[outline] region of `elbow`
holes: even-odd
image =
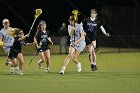
[[[84,36],[80,37],[83,39],[86,37]]]

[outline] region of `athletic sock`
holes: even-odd
[[[65,70],[65,66],[64,66],[61,68]]]
[[[92,60],[91,64],[96,65],[96,61],[93,62]]]
[[[10,71],[12,75],[14,72],[14,67],[10,67]]]
[[[16,68],[17,74],[19,74],[19,66],[14,67]]]
[[[15,70],[19,70],[19,66],[14,67],[17,69]]]
[[[96,62],[91,63],[94,65],[96,65]]]

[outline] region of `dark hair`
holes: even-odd
[[[24,31],[21,29],[16,29],[15,34],[17,36],[22,32]]]

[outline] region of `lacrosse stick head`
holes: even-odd
[[[74,16],[74,20],[78,20],[78,16],[80,12],[77,10],[73,10],[72,13]]]
[[[36,9],[35,12],[35,17],[34,15],[35,19],[39,17],[40,14],[42,14],[42,9]]]

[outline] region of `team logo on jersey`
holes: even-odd
[[[22,41],[19,43],[23,46],[26,45],[24,41]]]
[[[41,38],[46,38],[48,36],[46,35],[41,35]]]
[[[97,24],[93,23],[87,23],[88,26],[97,26]]]

